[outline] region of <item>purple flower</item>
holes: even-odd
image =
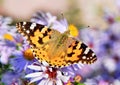
[[[34,14],[32,19],[31,20],[32,22],[36,22],[36,23],[44,25],[52,28],[53,29],[57,30],[62,33],[66,31],[68,28],[68,24],[66,19],[57,20],[57,17],[50,14],[51,13],[37,12],[38,13]]]
[[[11,58],[10,62],[13,67],[15,71],[19,72],[23,72],[24,71],[28,72],[30,70],[26,70],[27,68],[26,67],[34,62],[36,62],[36,60],[33,56],[31,49],[28,47],[24,47],[26,48],[22,48],[24,49],[19,51],[14,51],[13,55],[14,57],[15,58]]]
[[[7,17],[4,17],[0,16],[0,30],[3,30],[1,31],[0,32],[0,54],[1,58],[0,56],[0,62],[3,64],[8,64],[9,58],[16,49],[17,51],[18,47],[20,47],[23,43],[23,39],[20,35],[20,34],[17,33],[17,28],[16,30],[15,26],[10,26],[9,24],[13,23],[12,22],[11,18]]]
[[[9,71],[9,72],[4,73],[2,76],[1,82],[2,82],[6,85],[22,85],[22,83],[20,79],[20,75],[18,73]]]
[[[14,36],[13,36],[9,34],[4,34],[5,39],[2,39],[0,43],[0,53],[1,57],[0,58],[0,62],[4,64],[7,64],[10,56],[12,56],[12,53],[21,47],[23,43],[23,38],[18,34],[17,34]],[[7,39],[8,38],[10,39]]]
[[[30,20],[33,22],[35,22],[49,27],[50,26],[56,21],[56,16],[51,15],[48,11],[48,13],[40,12],[42,11],[38,12],[34,14],[32,19]]]
[[[60,70],[65,73],[67,73],[70,77],[71,78],[73,79],[76,75],[81,75],[81,70],[84,66],[85,65],[79,62],[78,64],[74,64],[66,67],[61,68]]]

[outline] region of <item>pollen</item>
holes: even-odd
[[[3,35],[4,39],[12,41],[14,41],[14,39],[12,35],[7,33]]]
[[[78,30],[76,26],[75,28],[75,26],[71,24],[72,25],[68,25],[70,26],[68,27],[70,31],[70,34],[75,37],[78,36]]]
[[[24,56],[27,60],[33,60],[34,58],[33,54],[31,50],[32,49],[28,49],[23,52]]]

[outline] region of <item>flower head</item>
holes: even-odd
[[[34,57],[33,56],[32,52],[29,47],[30,46],[23,48],[23,50],[17,51],[16,50],[13,54],[14,58],[11,58],[10,62],[12,66],[13,66],[15,71],[19,72],[26,71],[27,72],[26,68],[27,70],[26,66],[27,68],[27,65],[29,65],[34,62],[36,61]]]
[[[28,74],[24,77],[28,78],[32,78],[31,79],[30,83],[39,81],[38,84],[39,85],[55,85],[53,84],[59,85],[63,85],[63,83],[68,81],[69,77],[69,76],[64,74],[59,70],[56,68],[52,68],[48,66],[46,66],[39,64],[35,63],[33,64],[28,66],[28,68],[36,71],[36,72]]]

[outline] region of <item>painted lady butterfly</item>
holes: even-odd
[[[51,67],[61,67],[76,63],[80,62],[88,64],[90,64],[96,61],[97,59],[96,55],[94,53],[90,48],[80,41],[79,41],[73,37],[69,37],[69,31],[67,31],[63,33],[61,33],[56,30],[46,27],[46,26],[35,23],[29,22],[19,22],[21,23],[17,23],[16,26],[18,28],[18,32],[27,37],[27,41],[29,42],[32,47],[33,53],[34,55],[40,62],[45,61],[49,63]]]

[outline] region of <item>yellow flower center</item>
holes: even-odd
[[[33,54],[30,48],[26,50],[25,50],[23,54],[24,54],[24,57],[28,60],[33,60],[34,58]]]
[[[68,28],[69,28],[70,32],[71,35],[75,37],[78,36],[78,31],[77,27],[73,26],[75,25],[70,24]]]
[[[3,35],[4,39],[12,41],[14,41],[14,39],[12,35],[7,33]]]

